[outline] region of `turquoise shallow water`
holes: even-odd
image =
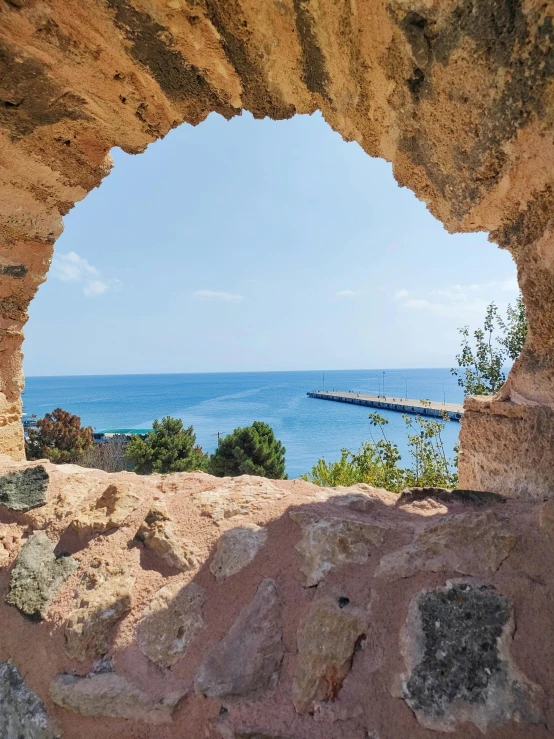
[[[61,407],[81,417],[82,423],[98,429],[130,427],[148,428],[154,419],[167,415],[182,418],[186,425],[194,425],[198,443],[211,452],[217,444],[217,432],[228,433],[237,427],[261,420],[270,424],[287,449],[287,472],[292,479],[309,470],[321,456],[333,461],[339,457],[341,448],[357,449],[369,436],[368,408],[307,398],[306,391],[322,388],[322,371],[298,372],[272,372],[51,377],[28,377],[23,398],[26,413],[41,416],[57,407]],[[461,403],[464,395],[448,369],[426,369],[396,370],[385,370],[384,387],[386,395],[404,397],[407,389],[408,397]],[[325,388],[375,393],[382,390],[383,370],[325,371]],[[387,436],[399,445],[405,466],[409,463],[404,422],[399,412],[379,411],[389,421]],[[461,427],[455,421],[446,425],[444,436],[446,451],[450,454]]]

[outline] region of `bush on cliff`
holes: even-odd
[[[285,468],[285,447],[275,437],[272,428],[265,423],[257,421],[250,426],[236,429],[230,434],[223,438],[210,460],[209,467],[209,473],[218,476],[237,476],[245,474],[261,476],[273,479],[286,479]]]
[[[91,427],[82,427],[80,418],[58,407],[51,413],[46,414],[44,418],[37,420],[37,429],[30,429],[25,443],[26,455],[28,460],[45,458],[57,464],[76,462],[81,454],[93,447],[93,431]]]
[[[182,420],[169,417],[163,417],[161,422],[156,420],[153,424],[153,431],[147,435],[146,440],[136,436],[128,444],[125,453],[126,457],[133,463],[136,474],[167,473],[198,470],[206,470],[208,462],[208,457],[196,443],[196,438],[193,427],[184,428]]]
[[[347,486],[362,483],[396,492],[411,486],[434,487],[454,487],[457,483],[456,465],[450,463],[445,453],[441,434],[447,418],[442,421],[434,421],[418,416],[414,418],[404,415],[408,436],[408,445],[412,459],[412,467],[404,468],[400,466],[401,457],[397,445],[387,439],[384,429],[388,421],[376,413],[371,413],[369,417],[372,428],[378,428],[382,438],[365,442],[356,453],[344,448],[339,461],[330,463],[323,458],[302,478],[324,487]]]

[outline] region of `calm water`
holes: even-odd
[[[225,434],[259,419],[269,423],[286,448],[287,472],[292,479],[309,470],[321,456],[333,461],[339,457],[341,448],[357,449],[369,436],[368,408],[307,398],[306,391],[322,388],[322,371],[276,372],[51,377],[28,377],[23,397],[25,413],[41,416],[59,406],[79,416],[84,424],[99,430],[120,427],[149,428],[154,420],[167,415],[182,418],[186,425],[194,425],[199,445],[212,452],[217,442],[217,431]],[[412,370],[385,370],[384,391],[389,396],[404,397],[407,389],[409,398],[454,402],[462,402],[463,394],[448,369],[416,369]],[[383,373],[375,370],[325,371],[325,388],[373,393],[382,391]],[[378,411],[389,420],[387,436],[398,444],[406,467],[410,461],[405,441],[405,425],[400,412]],[[449,422],[444,435],[447,452],[451,452],[459,432],[459,423]]]

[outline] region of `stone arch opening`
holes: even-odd
[[[397,0],[389,3],[280,0],[261,6],[253,1],[111,0],[86,5],[9,0],[0,7],[0,127],[1,187],[0,340],[0,450],[18,459],[24,456],[20,414],[22,332],[29,302],[46,275],[63,215],[110,171],[109,150],[115,146],[135,154],[182,122],[199,123],[213,110],[229,118],[245,109],[257,117],[285,118],[319,109],[331,127],[348,140],[356,140],[368,154],[392,161],[397,182],[412,189],[449,231],[488,231],[492,240],[513,254],[528,311],[529,334],[526,346],[497,399],[467,402],[462,432],[461,485],[526,497],[549,495],[554,474],[554,270],[552,229],[554,10],[541,4],[492,0],[481,2],[419,3]]]

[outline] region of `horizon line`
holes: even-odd
[[[445,370],[452,371],[451,367],[432,366],[434,367],[390,367],[331,369],[327,368],[323,369],[289,370],[220,370],[188,372],[150,372],[146,373],[136,372],[104,373],[62,374],[49,374],[45,375],[31,374],[24,374],[25,379],[36,379],[66,377],[66,378],[81,377],[113,377],[136,376],[165,376],[198,375],[243,374],[300,373],[347,372],[373,372],[402,371],[441,370]]]

